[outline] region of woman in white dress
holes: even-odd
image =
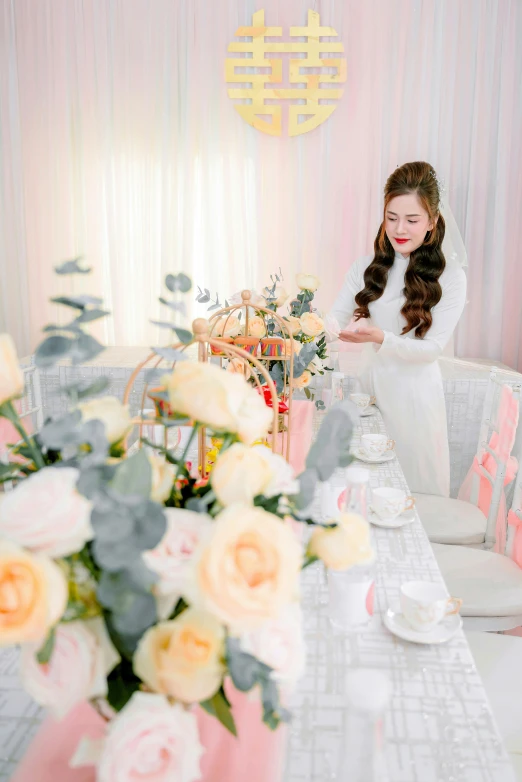
[[[355,343],[366,343],[360,380],[363,391],[375,396],[389,435],[395,440],[397,455],[412,492],[449,496],[450,477],[447,423],[442,378],[437,360],[450,340],[462,313],[466,299],[466,276],[459,265],[447,266],[442,250],[445,226],[440,210],[440,190],[435,171],[428,163],[416,162],[398,167],[386,182],[384,193],[384,218],[374,243],[374,255],[358,259],[347,273],[343,287],[330,313],[329,330],[337,331],[340,340]],[[354,316],[356,325],[346,329]]]

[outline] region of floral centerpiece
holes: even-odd
[[[370,556],[368,532],[362,536],[349,516],[318,526],[309,510],[318,483],[349,462],[352,415],[346,405],[338,405],[326,418],[308,457],[306,471],[295,479],[286,460],[254,442],[265,435],[272,416],[263,400],[240,374],[229,373],[214,365],[178,359],[162,381],[168,395],[169,413],[156,421],[165,426],[191,421],[194,435],[203,425],[220,444],[209,481],[202,481],[187,462],[190,444],[180,453],[144,441],[136,454],[128,455],[125,442],[134,420],[117,398],[103,396],[108,379],[75,383],[62,389],[70,401],[66,414],[46,420],[41,430],[29,435],[17,411],[16,399],[23,394],[23,377],[10,336],[0,334],[0,416],[9,419],[21,436],[0,468],[0,482],[11,488],[0,495],[0,644],[21,646],[20,673],[24,687],[36,701],[63,719],[76,704],[88,700],[109,720],[105,736],[96,745],[83,741],[71,762],[95,765],[99,782],[133,779],[186,782],[199,779],[202,752],[194,708],[199,705],[241,740],[229,696],[230,688],[260,695],[263,722],[272,729],[291,718],[285,694],[303,670],[304,652],[300,622],[299,573],[319,557],[330,567],[345,567]],[[47,367],[66,357],[78,364],[103,348],[85,329],[85,325],[108,314],[97,297],[66,296],[56,299],[75,314],[66,326],[50,325],[35,355],[38,366]],[[291,652],[283,664],[276,645],[283,627]],[[168,275],[170,291],[187,290],[186,275]],[[77,260],[58,266],[58,273],[85,273]],[[312,536],[303,544],[294,526],[313,527]],[[186,342],[191,332],[170,326]],[[158,355],[172,356],[170,348],[157,348]]]

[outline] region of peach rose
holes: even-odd
[[[196,782],[201,779],[200,760],[204,751],[199,739],[197,720],[195,714],[186,710],[179,704],[171,705],[165,696],[136,691],[125,706],[107,726],[105,740],[93,741],[84,737],[70,763],[72,767],[97,765],[96,782],[129,782],[133,780],[160,782]]]
[[[107,676],[121,659],[110,641],[104,622],[100,617],[87,621],[74,621],[57,625],[52,653],[48,663],[40,664],[37,659],[38,647],[26,645],[22,650],[20,668],[21,681],[24,688],[38,704],[47,707],[56,719],[61,719],[77,704],[88,699],[107,696]]]
[[[324,332],[324,328],[325,328],[323,319],[319,317],[316,313],[311,312],[307,312],[300,316],[300,320],[301,328],[304,334],[311,337],[315,337]]]
[[[298,356],[301,351],[302,347],[302,343],[296,340],[292,339],[285,339],[284,351],[284,355],[288,357],[293,353]]]
[[[186,589],[188,599],[195,605],[209,611],[231,628],[243,632],[261,625],[264,621],[276,617],[286,605],[297,598],[302,556],[300,547],[290,528],[279,518],[259,508],[239,504],[229,506],[216,517],[211,536],[196,554],[192,573]]]
[[[134,656],[133,665],[135,673],[153,691],[167,695],[186,703],[194,703],[211,698],[220,687],[225,671],[225,666],[223,661],[225,632],[223,627],[212,614],[192,608],[188,608],[172,621],[161,622],[148,630],[141,639]]]
[[[159,580],[154,586],[156,593],[161,596],[173,596],[176,600],[180,595],[187,578],[188,570],[195,551],[205,537],[209,535],[213,527],[213,523],[210,516],[186,509],[172,508],[165,508],[164,512],[167,519],[167,527],[163,538],[154,549],[143,553],[143,557],[147,567],[159,576]]]
[[[311,292],[315,292],[321,284],[320,279],[316,276],[309,274],[301,273],[296,274],[296,283],[298,287],[302,290],[307,290]]]
[[[40,643],[44,641],[49,630],[62,616],[66,607],[68,596],[67,583],[62,571],[54,562],[43,555],[30,554],[14,543],[0,540],[0,646],[28,643]]]
[[[220,503],[225,506],[238,502],[248,504],[252,502],[255,496],[262,494],[272,478],[272,469],[257,449],[251,448],[241,443],[235,443],[220,455],[214,466],[211,476],[211,485]]]
[[[90,521],[91,503],[75,489],[79,474],[78,469],[67,467],[61,468],[45,467],[19,483],[13,491],[5,494],[0,501],[0,535],[26,548],[56,558],[78,552],[84,547],[85,543],[93,538],[93,532]]]
[[[230,314],[222,317],[215,322],[211,324],[212,337],[228,337],[232,338],[238,336],[241,332],[241,323],[238,317],[235,315]]]
[[[104,424],[106,436],[108,441],[111,445],[120,442],[133,427],[128,405],[123,405],[117,397],[109,396],[95,398],[84,403],[78,405],[78,409],[82,412],[82,421],[99,420]]]
[[[260,316],[255,316],[249,319],[248,326],[248,336],[258,338],[263,338],[266,334],[266,328],[264,319]]]
[[[23,374],[20,368],[15,346],[13,340],[9,334],[4,333],[0,335],[0,405],[14,398],[22,396],[24,389],[24,379]]]
[[[291,335],[293,336],[297,334],[301,331],[301,323],[299,318],[294,316],[287,316],[283,319],[285,320],[286,327]]]
[[[304,388],[308,386],[311,382],[313,376],[309,370],[304,370],[302,374],[297,378],[293,378],[292,383],[293,388]]]
[[[152,474],[151,499],[155,502],[162,504],[167,500],[171,493],[172,488],[176,471],[175,465],[169,463],[162,457],[152,453],[148,455],[148,460],[151,466]]]
[[[341,514],[335,521],[338,526],[330,528],[315,527],[310,539],[307,552],[309,556],[315,556],[322,560],[327,567],[333,570],[345,570],[355,565],[368,563],[374,560],[374,553],[371,545],[369,524],[362,516],[355,514]]]
[[[227,371],[233,374],[238,374],[243,375],[246,380],[253,374],[247,361],[238,357],[230,359],[227,366]]]

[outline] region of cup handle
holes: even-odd
[[[415,498],[410,496],[411,497],[407,497],[405,505],[405,510],[413,510],[415,506]]]
[[[375,405],[376,403],[376,397],[374,396],[370,396],[370,400],[369,401],[368,406]]]
[[[387,441],[386,450],[392,451],[395,447],[395,442],[393,439],[390,439]]]
[[[458,614],[462,605],[463,601],[462,599],[452,597],[447,600],[447,604],[446,615],[453,615]],[[452,604],[453,608],[449,609]]]

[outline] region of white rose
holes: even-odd
[[[300,490],[299,482],[294,479],[294,468],[279,454],[273,453],[270,449],[263,445],[256,445],[251,449],[258,453],[270,470],[271,476],[270,480],[265,486],[262,492],[265,497],[270,498],[281,494],[288,495],[298,494]]]
[[[164,695],[141,692],[135,692],[125,706],[108,725],[105,738],[101,743],[84,738],[70,763],[72,767],[97,765],[96,782],[128,782],[132,780],[153,780],[157,782],[196,782],[201,779],[200,760],[204,750],[200,743],[196,715],[186,710],[179,704],[171,705]]]
[[[20,368],[15,346],[10,334],[0,334],[0,405],[11,399],[22,396],[24,389],[24,379],[23,374]]]
[[[303,637],[302,618],[301,610],[298,602],[287,606],[279,616],[262,624],[259,628],[242,635],[240,639],[242,649],[273,669],[272,677],[280,683],[293,687],[304,673],[305,667],[305,646]]]
[[[292,386],[299,389],[307,387],[311,382],[313,376],[309,370],[305,370],[298,378],[293,378],[292,382]]]
[[[240,443],[235,443],[218,457],[211,474],[211,485],[220,503],[225,506],[238,502],[248,504],[252,502],[255,496],[262,494],[272,478],[272,469],[268,462],[261,454],[257,448],[251,448]]]
[[[333,570],[345,570],[355,565],[371,562],[374,558],[374,553],[371,546],[370,529],[369,524],[363,517],[356,514],[348,514],[344,513],[334,520],[338,526],[328,528],[319,526],[315,527],[309,542],[307,553],[311,556],[315,556],[322,560],[327,567]]]
[[[260,316],[256,316],[250,319],[249,318],[248,329],[248,335],[252,337],[259,338],[263,338],[266,334],[266,328],[264,319]]]
[[[300,320],[301,328],[304,334],[311,337],[315,337],[324,332],[324,328],[325,328],[323,319],[319,317],[316,313],[307,312],[300,316]]]
[[[170,464],[162,457],[151,453],[147,455],[152,471],[151,477],[152,481],[151,492],[151,499],[155,502],[162,504],[167,500],[171,493],[172,488],[176,471],[175,465]]]
[[[267,303],[274,304],[278,308],[284,304],[288,298],[288,294],[286,290],[281,286],[276,286],[274,291],[272,293],[272,288],[265,288]],[[273,299],[273,300],[268,302],[268,299]]]
[[[111,445],[120,442],[131,429],[133,425],[129,410],[128,405],[123,405],[116,397],[108,396],[93,399],[87,402],[79,404],[78,408],[82,413],[82,417],[83,421],[96,420],[101,420],[105,427],[105,433],[108,441]]]
[[[256,307],[256,306],[261,307],[265,306],[265,298],[254,290],[250,291],[250,299],[249,299],[251,306]],[[243,300],[242,296],[242,292],[235,292],[232,296],[228,297],[229,305],[238,305],[242,304]]]
[[[19,483],[14,490],[3,495],[0,501],[0,535],[28,549],[56,558],[78,552],[84,547],[85,543],[93,538],[93,532],[90,521],[91,503],[75,489],[80,472],[74,468],[45,467]]]
[[[299,318],[294,316],[286,316],[284,319],[286,327],[291,335],[294,336],[301,331],[301,323]]]
[[[210,534],[213,524],[210,516],[185,509],[173,508],[165,508],[167,527],[163,538],[154,549],[143,553],[143,557],[147,567],[159,576],[159,581],[153,586],[156,594],[167,597],[172,596],[174,603],[181,594],[187,577],[194,552],[203,540]]]
[[[302,290],[307,290],[311,292],[315,292],[321,284],[320,280],[317,276],[301,273],[296,274],[296,282],[298,287]]]
[[[211,337],[228,337],[232,338],[239,335],[241,332],[241,323],[237,316],[233,315],[227,315],[229,316],[224,316],[215,322],[211,323]]]
[[[21,655],[20,669],[21,681],[24,688],[38,704],[46,707],[58,719],[64,717],[75,705],[91,698],[107,696],[107,676],[121,659],[112,644],[102,619],[97,618],[87,621],[76,621],[60,624],[56,627],[54,646],[48,663],[40,664],[37,659],[38,647],[33,645],[23,647]]]
[[[244,394],[235,415],[236,421],[236,429],[239,439],[246,444],[249,445],[265,437],[272,422],[273,412],[266,404],[263,397],[251,386],[245,382],[238,376],[232,376],[237,377],[243,383],[247,390]]]

